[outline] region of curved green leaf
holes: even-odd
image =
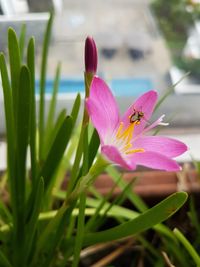
[[[171,216],[184,204],[187,199],[187,193],[183,192],[179,192],[173,194],[155,206],[145,212],[136,218],[132,220],[115,227],[111,228],[111,229],[95,233],[91,233],[86,235],[84,241],[84,245],[91,245],[123,238],[128,236],[137,234],[150,228],[159,223],[163,222]]]

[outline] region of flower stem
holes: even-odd
[[[182,231],[180,231],[176,228],[175,227],[174,231],[173,231],[178,240],[179,240],[188,252],[193,259],[197,266],[198,267],[200,267],[200,257],[194,248],[191,244],[181,232]]]

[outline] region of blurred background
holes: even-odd
[[[89,35],[94,36],[99,52],[98,75],[104,78],[109,84],[117,98],[122,112],[130,105],[137,96],[151,89],[156,89],[161,97],[168,89],[182,79],[167,98],[156,113],[156,117],[166,113],[166,121],[170,121],[170,127],[164,128],[164,133],[177,137],[187,143],[193,156],[200,159],[200,114],[199,110],[200,100],[200,1],[196,0],[117,0],[97,1],[87,0],[0,0],[0,50],[6,53],[7,39],[7,29],[10,25],[19,33],[22,25],[25,23],[27,27],[27,39],[34,34],[36,41],[36,67],[37,79],[39,79],[43,36],[49,15],[49,11],[53,9],[55,13],[51,46],[49,51],[47,93],[50,93],[57,63],[62,61],[62,79],[60,83],[60,91],[63,97],[59,100],[60,107],[66,104],[66,97],[70,106],[70,99],[73,99],[77,91],[83,92],[84,50],[84,39]]]

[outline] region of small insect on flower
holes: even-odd
[[[142,118],[144,118],[144,112],[140,111],[138,111],[134,109],[133,115],[132,113],[129,117],[129,119],[130,123],[134,123],[139,124]]]

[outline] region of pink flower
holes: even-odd
[[[148,123],[154,109],[157,99],[157,95],[156,91],[149,91],[138,98],[133,105],[128,108],[124,115],[120,118],[118,107],[116,101],[109,88],[103,80],[97,77],[94,77],[90,89],[90,96],[86,100],[86,107],[92,122],[99,134],[101,145],[101,152],[108,160],[129,170],[134,170],[137,165],[143,165],[155,169],[160,169],[170,171],[179,171],[180,167],[173,158],[184,153],[187,149],[185,144],[177,140],[165,137],[157,136],[152,136],[146,135],[149,130],[157,126],[162,124],[163,115],[156,121],[150,125]]]

